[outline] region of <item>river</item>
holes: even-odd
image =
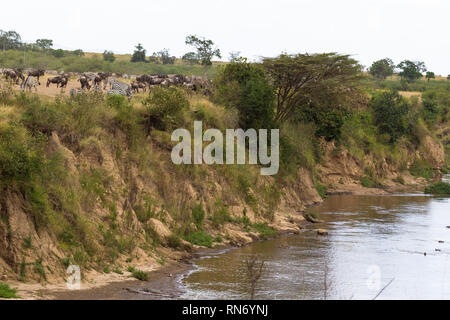
[[[243,262],[248,255],[257,255],[259,259],[265,260],[265,268],[255,294],[255,299],[450,299],[450,198],[429,196],[417,193],[377,196],[359,196],[353,195],[331,196],[313,210],[326,222],[307,226],[299,235],[286,236],[200,258],[195,261],[196,269],[180,280],[184,289],[183,299],[248,299],[248,291]],[[329,230],[329,236],[319,236],[315,231],[316,227]]]

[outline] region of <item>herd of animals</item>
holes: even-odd
[[[30,69],[24,71],[18,68],[12,69],[7,68],[5,69],[0,69],[0,88],[1,86],[2,75],[6,81],[14,85],[18,85],[22,91],[35,89],[36,93],[40,84],[40,77],[42,77],[47,73],[55,76],[47,78],[46,87],[54,84],[58,88],[66,88],[70,79],[76,79],[80,86],[79,88],[73,88],[69,91],[71,97],[78,95],[90,90],[99,91],[107,90],[108,95],[116,94],[125,96],[130,100],[135,93],[150,91],[153,87],[158,86],[166,87],[173,86],[183,86],[196,92],[201,92],[205,94],[210,94],[210,81],[204,77],[198,76],[186,76],[178,74],[158,75],[151,75],[145,74],[136,76],[123,74],[104,72],[65,73],[64,71],[58,73],[54,71],[47,71],[40,69]],[[127,79],[131,79],[131,83],[124,82],[117,80],[120,78]]]

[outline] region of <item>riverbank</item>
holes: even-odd
[[[192,261],[199,258],[220,253],[232,249],[249,245],[262,240],[255,237],[248,237],[244,231],[234,234],[235,241],[226,245],[221,245],[211,249],[196,246],[191,253],[177,252],[163,248],[164,252],[169,258],[162,264],[151,261],[140,261],[136,268],[149,272],[149,281],[140,281],[133,278],[130,272],[125,271],[121,274],[113,273],[101,273],[93,271],[84,274],[80,290],[68,290],[65,282],[49,284],[12,282],[10,286],[16,288],[21,299],[105,300],[114,299],[150,300],[169,299],[176,299],[182,295],[181,279],[196,268]],[[344,186],[342,190],[330,194],[330,196],[344,195],[356,195],[360,196],[369,195],[387,195],[400,192],[417,192],[427,183],[417,178],[414,185],[401,185],[395,184],[385,189]],[[291,226],[271,224],[278,229],[276,237],[281,237],[290,234],[299,233],[305,230],[305,225],[313,225],[304,219],[300,211],[296,220],[297,229]],[[318,202],[308,208],[322,204]]]

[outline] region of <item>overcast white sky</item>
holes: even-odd
[[[273,56],[285,51],[289,53],[306,52],[327,52],[332,51],[351,54],[365,66],[377,59],[389,57],[397,63],[404,59],[424,61],[428,69],[442,75],[450,75],[450,46],[449,25],[450,1],[446,0],[244,0],[156,0],[136,0],[130,1],[96,0],[54,1],[37,0],[31,1],[2,1],[0,8],[0,30],[17,30],[25,41],[34,41],[39,38],[48,38],[53,40],[56,47],[102,52],[106,49],[119,53],[131,53],[137,43],[141,42],[149,54],[168,47],[173,55],[180,56],[190,49],[183,43],[187,34],[196,34],[213,40],[227,59],[229,51],[240,51],[242,55],[254,59],[260,56]]]

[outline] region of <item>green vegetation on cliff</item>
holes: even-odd
[[[5,86],[0,92],[0,230],[2,245],[21,249],[2,252],[1,260],[23,280],[34,279],[43,281],[53,274],[63,274],[68,265],[77,264],[84,270],[120,270],[119,266],[130,262],[132,257],[142,254],[164,263],[167,250],[189,251],[192,244],[209,247],[223,241],[273,237],[278,233],[272,226],[276,216],[291,208],[295,212],[325,197],[328,191],[336,188],[323,171],[330,166],[347,161],[358,164],[353,176],[342,174],[339,184],[347,177],[366,187],[381,188],[389,173],[395,172],[398,181],[403,181],[400,175],[408,170],[414,175],[430,179],[437,175],[440,164],[433,163],[425,143],[438,143],[434,133],[439,125],[445,126],[448,120],[448,90],[425,91],[421,100],[403,96],[395,90],[380,89],[363,75],[357,62],[344,54],[285,55],[256,64],[240,59],[220,67],[213,81],[212,96],[206,97],[178,87],[154,88],[150,94],[138,95],[130,101],[120,96],[108,96],[93,92],[69,98],[63,95],[54,98],[16,92]],[[170,152],[175,143],[171,141],[171,132],[177,128],[185,128],[192,132],[194,120],[202,120],[204,129],[217,128],[223,132],[228,128],[280,128],[280,170],[276,176],[260,177],[259,165],[176,165],[171,162]],[[143,274],[134,271],[135,278],[146,278]],[[39,241],[47,241],[47,246],[37,247]],[[304,83],[297,79],[316,79]]]

